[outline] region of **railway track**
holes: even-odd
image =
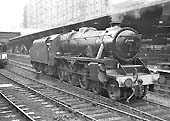
[[[9,101],[21,112],[22,112],[26,118],[29,118],[25,120],[27,121],[29,120],[32,121],[48,121],[59,120],[64,118],[65,119],[79,121],[79,120],[83,121],[87,118],[83,117],[79,117],[75,115],[71,108],[55,100],[52,100],[52,99],[45,96],[35,90],[28,87],[22,84],[18,83],[13,80],[8,78],[5,76],[0,75],[1,79],[1,81],[6,81],[4,82],[9,83],[13,86],[1,88],[1,94],[4,95],[2,96],[7,98],[5,99]],[[3,108],[1,109],[6,109],[4,108]],[[14,121],[19,121],[17,120],[16,120]],[[8,112],[10,112],[9,110]],[[3,111],[2,113],[4,113]]]
[[[166,114],[160,115],[158,116],[152,112],[157,112],[153,110],[154,111],[147,112],[146,110],[142,110],[142,109],[137,107],[133,107],[133,105],[128,104],[124,104],[117,102],[115,102],[111,104],[107,103],[108,106],[115,107],[116,109],[120,109],[124,111],[129,112],[134,115],[134,114],[139,116],[148,120],[153,120],[153,121],[157,120],[159,121],[170,120],[167,118],[169,118]],[[151,110],[154,109],[150,107],[152,107],[154,105],[161,108],[157,108],[158,112],[160,113],[161,113],[161,111],[168,112],[169,114],[169,108],[165,106],[149,101],[144,101],[148,103],[145,103],[149,105],[145,106],[149,109],[150,108]],[[139,101],[138,103],[140,104]],[[104,103],[106,103],[105,101]],[[160,112],[158,111],[160,110]]]
[[[66,106],[71,109],[69,111],[73,112],[85,118],[86,119],[95,121],[99,120],[100,121],[114,120],[121,121],[125,121],[123,120],[130,121],[134,120],[136,121],[140,120],[145,121],[149,121],[148,119],[132,114],[124,111],[117,108],[111,107],[107,105],[91,100],[87,99],[81,97],[70,93],[60,89],[54,88],[49,86],[35,81],[25,77],[23,77],[25,84],[23,85],[22,83],[22,87],[29,89],[31,92],[38,93],[46,98],[56,101],[56,103],[59,103]],[[16,73],[14,77],[14,73],[4,70],[0,70],[0,73],[13,80],[16,79],[17,84],[19,84],[19,80],[18,79],[19,75],[17,74]],[[32,99],[39,100],[41,100],[34,95],[36,94],[30,94],[28,95],[34,98]],[[29,86],[30,87],[25,87],[25,85]],[[22,92],[26,93],[24,92],[22,88]]]
[[[170,86],[167,85],[155,84],[154,92],[155,91],[154,93],[161,96],[164,97],[168,97],[169,99],[170,95]],[[12,60],[10,60],[11,64],[14,63],[19,65],[21,66],[17,66],[21,68],[22,68],[26,70],[28,70],[35,73],[35,70],[31,68],[33,67],[29,64],[26,64]],[[153,94],[153,92],[148,92],[152,94]],[[16,66],[18,65],[14,65]]]
[[[8,97],[1,92],[0,93],[0,120],[3,121],[36,121],[28,115],[28,114],[23,111],[23,109],[21,109],[20,105],[18,105],[14,104],[11,100],[12,99]],[[2,87],[1,90],[2,92]]]
[[[170,114],[169,116],[170,112],[170,107],[165,106],[151,101],[145,100],[134,100],[129,103],[128,104],[123,102],[124,104],[132,107],[141,111],[142,111],[151,115],[153,115],[160,118],[161,119],[163,119],[169,121],[170,119]]]

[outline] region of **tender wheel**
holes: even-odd
[[[53,75],[56,79],[58,76],[58,71],[56,67],[55,68],[54,66]]]
[[[65,75],[63,71],[61,69],[58,73],[59,80],[63,81],[64,79],[64,75]]]
[[[79,83],[80,87],[84,89],[88,89],[89,87],[89,80],[86,78],[88,77],[84,75],[82,76],[83,75],[79,76]]]
[[[64,81],[65,79],[65,73],[62,66],[61,65],[58,71],[58,74],[59,80]]]
[[[120,89],[118,83],[115,81],[111,82],[108,84],[108,95],[110,99],[116,99],[116,100],[120,99]]]

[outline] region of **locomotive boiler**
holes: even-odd
[[[137,97],[141,98],[145,96],[148,88],[151,90],[155,81],[157,81],[159,74],[150,73],[150,72],[146,66],[138,56],[140,45],[141,38],[137,31],[129,27],[122,28],[118,26],[114,26],[105,30],[97,30],[91,27],[84,27],[79,29],[79,31],[74,31],[64,34],[58,34],[42,38],[34,41],[31,49],[30,50],[31,63],[36,70],[53,75],[57,77],[61,80],[65,81],[73,85],[80,86],[81,88],[93,91],[95,93],[99,93],[105,90],[108,92],[108,96],[112,99],[127,99],[128,102],[132,97]]]

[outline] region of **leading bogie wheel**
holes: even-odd
[[[118,83],[116,81],[112,81],[114,82],[110,82],[108,85],[108,89],[107,87],[108,91],[109,98],[114,100],[115,98],[116,100],[120,99],[120,89]]]
[[[142,86],[142,87],[140,91],[140,95],[139,98],[141,99],[146,96],[148,89],[146,85]]]
[[[159,83],[162,84],[166,85],[167,84],[166,79],[167,78],[163,75],[160,75],[159,79],[158,80]]]

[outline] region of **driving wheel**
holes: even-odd
[[[70,73],[68,75],[68,83],[70,83],[72,85],[76,85],[78,80],[78,76],[76,74]]]
[[[79,83],[80,87],[84,89],[88,89],[89,87],[89,80],[88,80],[86,75],[80,75],[79,78]]]
[[[99,83],[95,83],[95,85],[94,83],[91,89],[92,89],[92,92],[96,93],[94,94],[99,94],[101,92],[102,88],[100,84]]]

